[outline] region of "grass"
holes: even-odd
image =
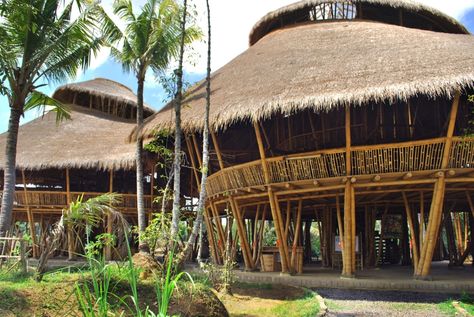
[[[312,317],[316,315],[320,310],[319,305],[315,297],[315,293],[311,291],[306,290],[304,297],[286,302],[279,305],[272,309],[273,316],[285,317],[292,316],[297,312],[298,316],[305,317]]]
[[[228,310],[231,317],[261,317],[265,316],[286,317],[304,317],[315,316],[320,310],[318,301],[315,293],[309,290],[300,288],[279,285],[248,283],[237,283],[233,288],[234,296],[222,296],[222,301]]]

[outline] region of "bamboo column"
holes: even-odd
[[[245,264],[246,270],[251,270],[255,269],[254,262],[250,250],[247,237],[246,228],[244,224],[240,210],[234,198],[230,195],[229,201],[232,211],[237,222],[237,231],[241,242],[241,246]],[[222,170],[225,168],[217,138],[214,132],[211,129],[210,133],[211,137],[218,160],[220,169]],[[227,184],[227,179],[225,179],[225,183]]]
[[[74,233],[71,225],[68,225],[67,231],[68,253],[68,260],[76,260],[75,247],[75,242]],[[70,189],[70,177],[69,168],[66,168],[66,187],[67,207],[72,201]]]
[[[225,250],[226,240],[220,217],[217,209],[215,205],[216,204],[210,203],[210,207],[214,218],[216,223],[217,232],[219,239],[218,243],[217,244],[222,255],[223,257]]]
[[[413,216],[412,211],[409,204],[407,196],[405,192],[402,192],[403,200],[404,202],[407,219],[410,231],[411,238],[411,242],[413,254],[413,260],[414,272],[416,272],[419,259],[419,247],[416,234],[415,227],[413,220]]]
[[[420,249],[423,244],[425,227],[425,215],[424,196],[424,192],[422,191],[420,191],[420,213],[419,232],[419,243]]]
[[[342,275],[345,277],[354,277],[355,272],[356,254],[355,255],[356,247],[356,236],[355,197],[354,188],[350,180],[347,180],[345,184],[344,199],[344,238],[343,261],[343,270]],[[351,174],[351,110],[348,105],[345,109],[345,130],[346,148],[345,155],[346,175],[348,178]]]
[[[303,200],[299,200],[298,204],[297,215],[295,231],[293,242],[291,258],[291,265],[296,272],[298,273],[302,273],[300,267],[300,265],[296,265],[295,261],[297,258],[297,251],[299,236],[301,225],[301,217]]]
[[[282,272],[285,273],[290,272],[289,262],[287,250],[285,249],[286,243],[284,236],[284,230],[280,216],[281,216],[281,212],[279,207],[279,203],[274,194],[272,189],[269,185],[267,190],[270,204],[270,207],[275,228],[276,235],[279,242],[278,245],[280,256],[282,263]],[[270,183],[270,177],[268,169],[264,147],[260,130],[258,123],[254,122],[254,127],[255,133],[260,155],[265,182],[268,186]]]
[[[33,255],[34,259],[39,257],[38,247],[37,243],[35,225],[34,220],[34,216],[30,207],[29,202],[29,198],[27,189],[26,184],[26,179],[24,170],[22,170],[22,175],[23,187],[25,198],[25,202],[27,210],[27,217],[29,225],[31,238],[32,240],[33,248],[32,246]]]
[[[248,241],[246,231],[245,225],[243,221],[243,217],[241,213],[240,209],[233,197],[230,198],[231,207],[234,213],[235,218],[237,223],[237,231],[239,235],[239,238],[241,242],[242,254],[243,254],[244,262],[246,270],[251,270],[255,269],[255,268]]]
[[[344,242],[343,244],[344,238],[344,228],[343,230],[344,224],[342,220],[341,210],[339,198],[339,195],[336,195],[336,208],[337,218],[339,233],[339,240],[341,244],[341,252],[344,252],[342,251],[344,248]]]
[[[112,217],[109,213],[107,216],[107,220],[106,227],[107,234],[112,234],[113,232],[113,228]],[[104,251],[105,260],[109,261],[112,260],[112,249],[111,245],[106,245]],[[109,173],[109,193],[113,193],[113,184],[114,172],[112,168]]]
[[[435,184],[428,224],[426,237],[423,245],[419,262],[415,276],[422,279],[426,279],[430,273],[431,263],[439,232],[442,216],[442,209],[444,198],[446,181],[444,171]],[[452,142],[455,126],[459,106],[460,94],[458,91],[454,98],[450,114],[446,140],[443,155],[441,167],[443,170],[447,168],[449,164],[449,157],[451,152]]]

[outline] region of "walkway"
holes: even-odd
[[[458,294],[465,292],[474,293],[474,267],[467,265],[463,268],[451,269],[447,269],[447,262],[434,262],[431,273],[431,281],[414,280],[412,277],[412,267],[392,266],[380,269],[374,269],[358,271],[355,279],[345,279],[340,277],[340,271],[315,267],[305,267],[305,274],[291,276],[278,273],[248,272],[236,271],[237,276],[240,281],[256,283],[270,283],[303,286],[309,288],[334,288],[349,289],[372,290],[393,290],[423,292],[438,292]]]

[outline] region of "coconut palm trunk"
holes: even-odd
[[[193,229],[190,235],[183,253],[183,261],[189,257],[191,253],[203,221],[203,211],[204,211],[207,194],[206,189],[207,180],[209,165],[209,117],[211,98],[211,32],[210,11],[209,0],[206,0],[208,24],[207,70],[206,83],[206,104],[203,133],[203,147],[202,160],[203,164],[201,172],[201,181],[199,199],[197,209],[196,221],[194,223]],[[198,257],[200,260],[200,255]],[[201,234],[202,236],[202,229]]]
[[[143,142],[142,138],[137,138],[136,145],[136,176],[137,198],[138,227],[139,231],[139,251],[142,252],[149,253],[149,248],[145,241],[142,238],[147,226],[145,206],[144,205],[144,199],[143,176],[144,173],[143,168]],[[144,103],[143,99],[144,89],[144,84],[145,76],[143,70],[141,70],[138,75],[137,102],[137,129],[141,128],[144,120],[143,115],[143,111]]]
[[[22,112],[23,106],[11,106],[11,111],[8,128],[5,153],[4,182],[4,187],[1,204],[0,221],[0,237],[4,237],[9,229],[11,224],[13,206],[16,181],[16,161],[17,143],[20,119]]]
[[[179,59],[177,74],[177,89],[175,97],[175,118],[174,163],[173,170],[174,168],[173,199],[171,234],[171,240],[170,242],[172,245],[170,249],[173,250],[178,239],[179,227],[179,223],[181,214],[180,209],[180,188],[181,184],[180,182],[181,160],[181,142],[182,138],[181,123],[181,108],[183,96],[182,92],[183,86],[183,67],[184,51],[186,32],[187,6],[187,0],[184,0],[181,27],[181,37]]]

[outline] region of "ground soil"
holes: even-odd
[[[395,291],[391,292],[383,291],[373,291],[330,289],[315,289],[315,291],[323,297],[329,309],[327,316],[332,317],[377,317],[381,316],[386,317],[424,317],[428,316],[433,317],[437,317],[450,316],[445,312],[441,311],[438,304],[443,302],[453,297],[449,294],[433,293],[425,293],[403,292]]]
[[[248,317],[267,316],[265,312],[269,312],[274,308],[290,300],[294,300],[302,298],[305,294],[305,290],[301,288],[289,286],[277,285],[252,285],[238,284],[232,288],[232,295],[224,295],[220,294],[221,299],[229,312],[230,316]]]

